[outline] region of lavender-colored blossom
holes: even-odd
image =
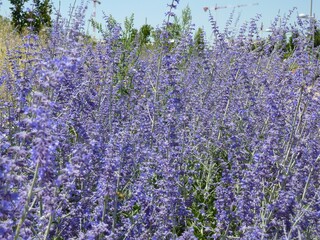
[[[225,30],[221,33],[215,18],[209,13],[214,39],[212,43],[204,39],[200,51],[193,38],[193,25],[187,26],[178,37],[170,32],[171,20],[179,1],[170,2],[165,24],[157,29],[158,39],[149,46],[134,42],[128,47],[121,25],[105,15],[106,28],[101,41],[86,39],[84,32],[85,4],[74,10],[70,20],[63,19],[58,13],[44,45],[38,36],[31,34],[24,37],[21,45],[8,51],[0,83],[0,236],[5,239],[61,239],[296,239],[319,239],[320,200],[319,189],[320,152],[319,117],[320,90],[317,48],[313,48],[308,35],[308,23],[301,20],[294,26],[288,26],[290,13],[282,18],[281,29],[277,26],[279,15],[272,26],[273,31],[266,39],[259,36],[259,15],[239,28],[238,34],[228,29],[232,22],[232,14]],[[289,52],[283,35],[294,31],[293,47]],[[175,36],[175,42],[168,41]]]

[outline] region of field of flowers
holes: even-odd
[[[201,46],[195,44],[191,26],[173,44],[164,22],[158,44],[141,47],[137,44],[127,45],[121,41],[122,28],[106,18],[106,33],[103,41],[93,42],[83,37],[85,8],[79,7],[71,21],[57,18],[44,45],[37,35],[26,35],[19,46],[8,50],[1,75],[0,86],[0,239],[7,239],[211,239],[320,239],[320,112],[319,49],[312,46],[309,24],[298,19],[291,28],[282,17],[282,26],[275,20],[272,33],[265,39],[259,39],[258,17],[240,28],[238,34],[219,30],[214,19],[210,17],[215,43],[204,42]],[[298,33],[290,53],[283,45],[283,37],[288,32]]]

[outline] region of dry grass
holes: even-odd
[[[10,49],[14,48],[21,38],[16,34],[14,32],[9,20],[0,16],[0,72],[2,72],[4,67],[5,61],[7,54],[8,49]],[[2,85],[0,81],[0,102],[2,100],[1,99],[5,99],[7,95],[6,90],[4,85],[3,83]]]
[[[14,32],[9,20],[0,16],[0,70],[2,70],[6,56],[7,50],[15,48],[20,42],[21,44],[21,38],[18,34]]]
[[[0,72],[2,72],[5,58],[6,56],[7,48],[6,39],[8,35],[9,35],[11,31],[12,33],[10,23],[5,19],[2,17],[0,17]],[[0,102],[5,95],[5,88],[1,82],[0,83]]]
[[[29,33],[27,31],[22,34],[20,34],[16,32],[11,24],[9,19],[0,16],[0,70],[1,74],[5,67],[8,71],[8,67],[10,70],[10,65],[6,64],[8,63],[7,55],[8,51],[14,50],[17,49],[23,45],[23,36],[25,36]],[[10,93],[7,92],[6,87],[0,80],[0,103],[2,99],[3,100],[8,100],[9,97],[10,99]],[[40,36],[41,42],[40,47],[45,45],[45,38],[46,40],[45,34],[41,34]],[[19,60],[21,61],[25,60],[26,56],[23,55],[25,54],[21,54],[20,56],[19,54]]]
[[[23,36],[26,36],[28,33],[28,31],[23,32],[25,33],[20,34],[15,31],[14,30],[13,26],[10,24],[10,20],[6,18],[4,18],[0,16],[0,70],[2,70],[4,66],[5,61],[7,54],[8,51],[13,50],[19,46],[23,45]],[[40,37],[42,44],[45,44],[45,34],[41,34]]]

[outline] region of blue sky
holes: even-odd
[[[280,10],[280,15],[284,14],[295,7],[297,8],[293,15],[293,20],[300,13],[310,14],[310,0],[181,0],[176,12],[179,17],[182,11],[188,4],[191,9],[194,24],[198,27],[203,27],[210,36],[210,25],[208,21],[208,13],[203,11],[203,7],[228,7],[217,10],[212,10],[213,15],[219,23],[220,27],[224,27],[225,23],[233,9],[234,6],[243,5],[248,5],[235,8],[235,19],[240,13],[240,23],[249,20],[257,14],[262,14],[261,21],[266,30]],[[133,12],[135,19],[135,27],[138,28],[146,22],[154,27],[158,25],[160,26],[165,18],[165,14],[168,10],[167,4],[172,1],[166,0],[100,0],[101,4],[97,4],[96,18],[98,22],[103,23],[103,14],[112,15],[118,22],[122,23],[126,16],[129,17]],[[3,4],[0,8],[0,14],[9,18],[10,14],[9,5],[9,0],[2,0]],[[61,0],[62,11],[63,15],[67,16],[68,10],[75,0]],[[313,0],[313,11],[317,19],[319,19],[320,13],[320,0]],[[93,12],[93,1],[90,0],[87,14],[89,18]],[[59,0],[53,1],[55,6],[59,7]],[[80,4],[82,0],[76,0],[76,4]],[[253,4],[258,3],[258,5]]]

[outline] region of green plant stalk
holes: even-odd
[[[230,104],[231,95],[228,99],[224,114],[223,121],[224,121]],[[222,130],[220,127],[218,137],[218,142],[220,139],[222,134]]]
[[[291,239],[291,233],[293,229],[294,229],[296,225],[304,215],[305,215],[306,211],[301,213],[300,214],[292,226],[291,229],[288,234],[288,238],[286,239]],[[311,205],[311,203],[304,209],[307,210],[308,210]]]
[[[50,230],[53,220],[55,216],[55,214],[52,210],[50,213],[48,224],[45,232],[44,239],[45,240],[47,239],[50,232]],[[56,198],[58,194],[58,190],[56,187],[55,189],[54,195]],[[58,209],[60,207],[59,205]]]
[[[294,117],[293,122],[293,128],[290,134],[289,140],[286,149],[286,155],[282,163],[285,164],[287,161],[289,157],[292,145],[293,136],[296,130],[295,128],[295,124],[298,114],[299,110],[302,100],[302,93],[303,87],[301,87],[300,90],[300,95],[298,101],[297,107],[296,108]]]
[[[159,98],[158,91],[159,83],[160,69],[161,71],[162,59],[163,55],[162,50],[159,58],[158,61],[157,75],[156,82],[154,89],[155,94],[154,97],[154,104],[156,105],[157,101],[158,103]],[[153,133],[155,128],[155,124],[156,118],[155,120],[156,115],[155,113],[153,114],[152,123],[151,132]]]
[[[311,175],[314,169],[314,166],[313,166],[309,173],[307,181],[305,186],[304,189],[301,200],[302,201],[304,200],[307,190],[308,187],[310,182]],[[316,160],[314,164],[320,159],[320,155],[319,155]]]
[[[304,125],[302,125],[304,113],[306,112],[306,108],[307,108],[306,104],[305,104],[303,109],[299,117],[299,120],[297,126],[295,130],[295,134],[301,134],[303,133]],[[293,156],[290,160],[290,161],[288,165],[288,169],[286,174],[288,175],[295,163],[294,157]]]
[[[258,70],[260,66],[261,58],[260,56],[258,60],[257,67],[255,69],[254,74],[257,75]],[[253,78],[251,82],[251,86],[254,86],[254,81],[255,83],[256,78]],[[248,106],[249,100],[249,96],[246,100],[245,106]]]
[[[224,113],[223,117],[223,121],[224,121],[227,115],[228,110],[229,110],[230,101],[231,101],[232,94],[231,91],[227,102],[227,103]],[[218,142],[220,139],[222,134],[222,130],[220,128],[218,136]],[[235,79],[235,81],[238,77],[240,70],[241,69],[239,69],[236,74]]]
[[[111,84],[113,84],[111,81],[109,88],[109,109],[108,124],[110,135],[112,131],[112,120],[113,120],[112,116],[112,112],[113,96],[113,92],[112,94],[113,89],[113,85]]]
[[[101,222],[104,222],[107,209],[107,196],[105,196],[104,199],[103,203],[104,207],[103,205],[103,211],[102,215]]]
[[[39,213],[40,217],[44,216],[43,215],[43,203],[42,198],[40,195],[39,204],[40,205],[39,208],[40,208]]]
[[[264,211],[261,211],[260,215],[261,219],[261,228],[263,233],[267,232],[266,231],[265,228],[266,230],[266,220],[267,220],[265,216],[266,214],[266,201],[262,201],[261,205],[261,209]],[[265,191],[265,187],[263,182],[263,192],[262,190],[263,194]],[[263,234],[262,234],[260,239],[263,240],[264,238]]]
[[[49,221],[45,232],[44,239],[45,240],[47,239],[49,234],[53,219],[53,213],[51,212],[49,217]]]
[[[40,159],[38,159],[35,170],[32,183],[31,184],[27,197],[27,198],[22,215],[19,222],[15,232],[15,235],[14,240],[16,240],[19,238],[19,234],[22,226],[24,222],[26,217],[29,210],[29,205],[33,194],[33,190],[37,180],[39,171],[40,163]]]
[[[75,0],[71,9],[70,17],[69,17],[67,25],[68,29],[70,26],[70,24],[72,19],[73,13],[76,7],[76,4],[77,0]],[[61,1],[59,1],[59,13],[60,11]]]
[[[206,180],[205,190],[205,194],[209,192],[209,184],[211,181],[212,172],[213,166],[212,162],[210,160],[209,167]]]
[[[300,134],[304,131],[302,131],[303,127],[300,127],[303,121],[303,117],[305,112],[307,108],[307,106],[308,105],[304,104],[304,107],[299,117],[299,120],[296,131],[296,134]],[[299,132],[299,129],[301,129],[301,132]]]
[[[114,203],[113,216],[112,228],[112,232],[114,232],[116,223],[117,211],[118,200],[119,200],[117,192],[119,187],[120,181],[120,168],[119,171],[117,175],[116,188],[114,199]]]

